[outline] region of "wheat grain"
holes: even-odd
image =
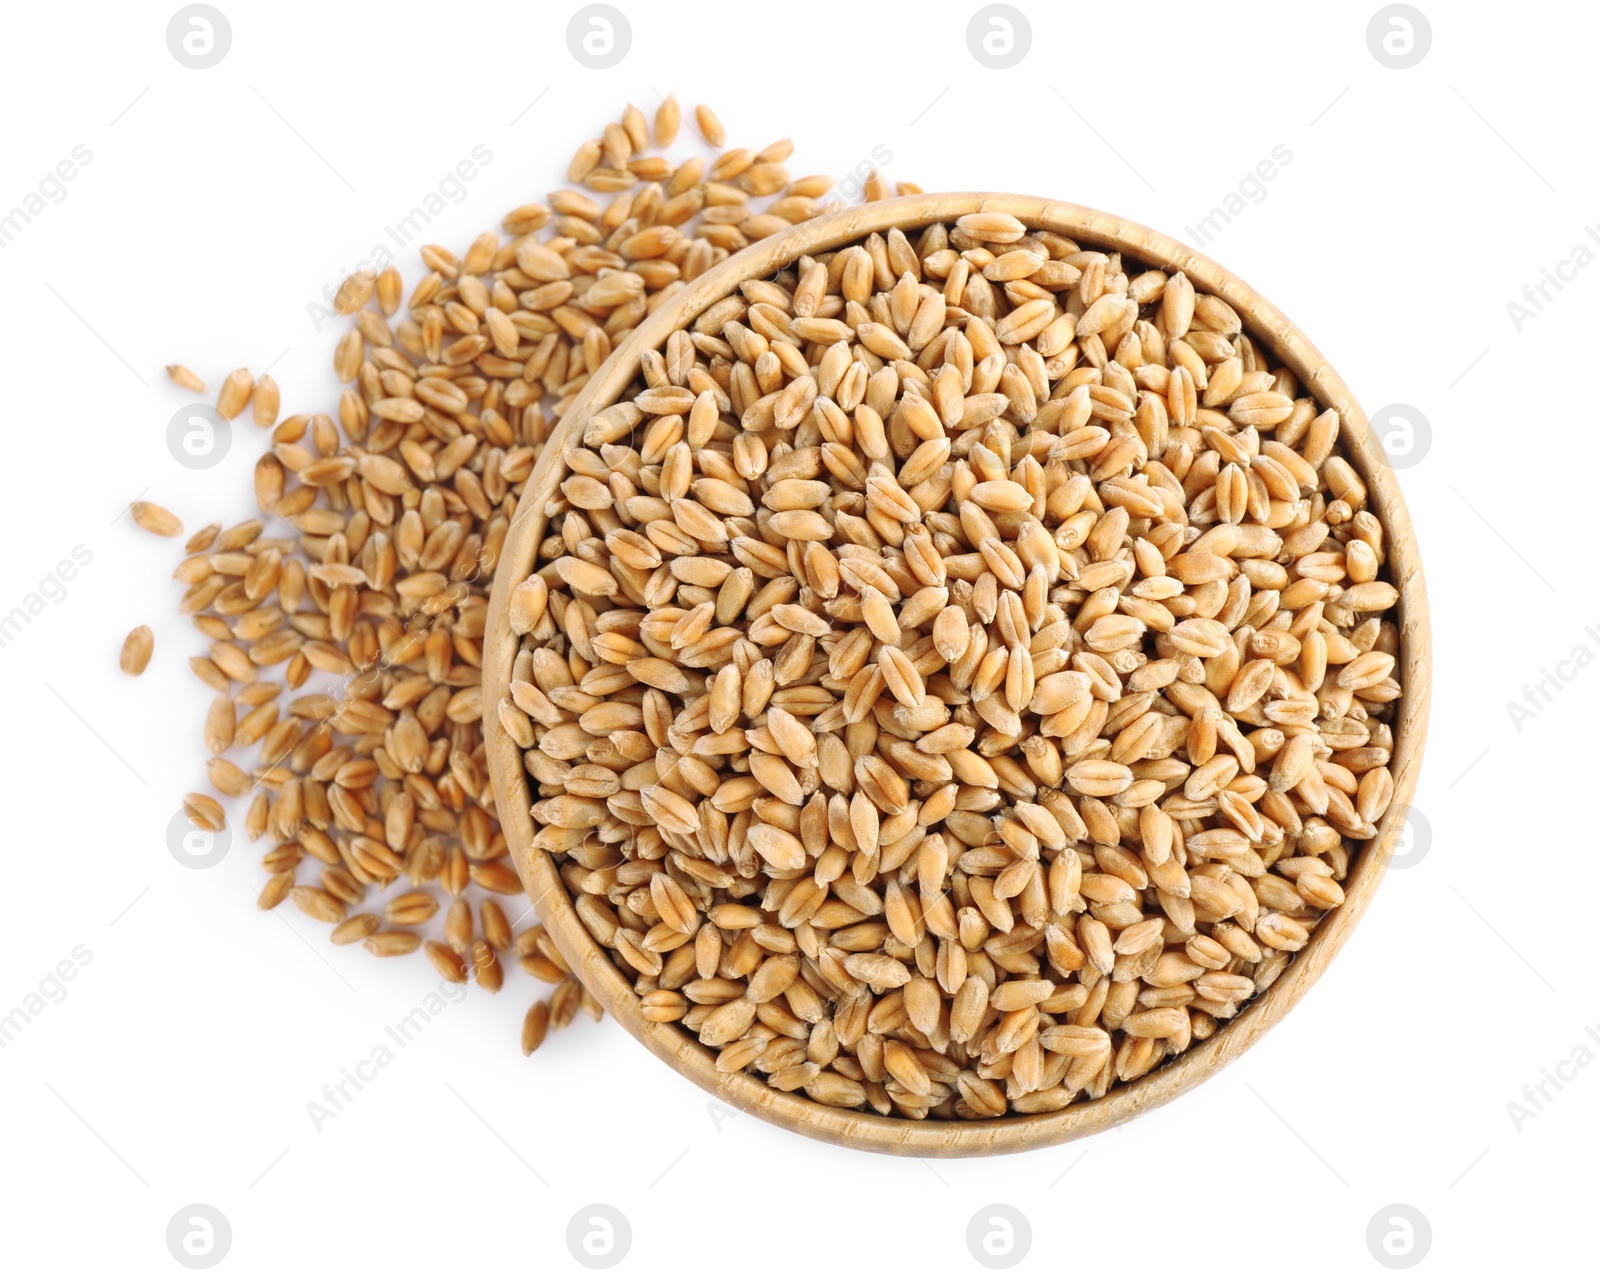
[[[231,421],[239,415],[250,400],[254,386],[254,379],[247,368],[239,368],[229,373],[224,379],[219,390],[216,406],[218,414]]]
[[[271,376],[264,374],[255,382],[251,395],[251,405],[254,422],[259,428],[270,429],[276,424],[280,406],[280,391],[275,381]]]
[[[145,671],[153,652],[153,632],[147,625],[139,625],[129,632],[124,641],[119,656],[119,664],[124,673],[137,677]]]
[[[144,501],[135,501],[130,507],[130,511],[136,524],[151,533],[165,537],[174,537],[182,533],[182,523],[174,514],[160,506]]]
[[[197,393],[205,393],[205,383],[198,375],[184,365],[178,364],[166,365],[165,370],[170,380],[181,387]]]
[[[712,147],[721,147],[726,139],[726,133],[721,121],[709,106],[701,104],[695,107],[696,125],[703,140]]]
[[[344,946],[363,941],[374,935],[380,927],[383,920],[375,913],[362,913],[350,917],[336,925],[330,933],[330,940],[336,945]],[[282,875],[293,876],[289,872]]]
[[[380,931],[374,933],[363,941],[364,948],[375,956],[386,957],[406,955],[416,950],[421,944],[420,936],[413,931],[392,930]]]

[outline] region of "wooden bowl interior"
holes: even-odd
[[[882,200],[807,223],[749,247],[689,284],[639,326],[593,376],[547,444],[519,503],[496,571],[484,648],[484,728],[497,808],[517,870],[547,930],[580,979],[620,1023],[659,1057],[723,1102],[788,1129],[841,1146],[917,1156],[980,1155],[1054,1145],[1110,1127],[1181,1095],[1242,1053],[1301,1000],[1356,927],[1382,877],[1417,783],[1432,685],[1427,600],[1413,529],[1397,484],[1354,396],[1313,345],[1273,306],[1224,268],[1163,234],[1081,206],[1026,196],[953,192]],[[1200,290],[1219,296],[1241,314],[1247,332],[1296,374],[1304,391],[1340,413],[1344,452],[1369,489],[1369,505],[1387,530],[1389,572],[1400,593],[1398,675],[1404,692],[1393,726],[1395,796],[1374,839],[1358,857],[1345,884],[1346,901],[1323,920],[1277,981],[1207,1041],[1104,1097],[1053,1113],[979,1121],[909,1120],[831,1108],[797,1093],[778,1092],[750,1074],[717,1072],[714,1053],[681,1027],[645,1021],[630,983],[580,922],[551,857],[534,849],[531,799],[521,751],[499,724],[496,707],[507,694],[519,639],[509,628],[507,610],[510,591],[530,574],[546,524],[544,509],[566,474],[559,458],[593,413],[614,403],[639,374],[641,356],[747,280],[768,277],[800,256],[830,251],[894,226],[908,232],[978,211],[1009,212],[1034,229],[1058,232],[1091,247],[1116,249],[1143,265],[1184,271]]]

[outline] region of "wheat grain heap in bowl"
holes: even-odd
[[[605,1006],[659,1055],[727,1101],[799,1131],[849,1145],[926,1155],[1005,1151],[1064,1140],[1125,1119],[1198,1083],[1284,1015],[1333,957],[1379,880],[1420,760],[1428,691],[1426,607],[1409,521],[1351,394],[1285,318],[1217,265],[1150,231],[1076,206],[1010,196],[947,195],[885,200],[798,228],[734,257],[659,306],[592,379],[530,478],[496,579],[485,662],[487,723],[496,794],[519,870],[561,952]]]

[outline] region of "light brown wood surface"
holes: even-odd
[[[1431,689],[1428,603],[1415,535],[1399,488],[1352,393],[1317,350],[1276,308],[1224,268],[1163,234],[1082,206],[1025,196],[978,193],[903,196],[855,207],[756,243],[689,284],[627,337],[590,381],[549,441],[524,491],[497,566],[484,645],[484,727],[496,804],[517,871],[550,935],[579,977],[609,1013],[659,1058],[732,1107],[814,1138],[859,1149],[916,1156],[958,1156],[1002,1153],[1054,1145],[1122,1123],[1187,1091],[1239,1056],[1297,1004],[1349,938],[1383,876],[1415,788],[1422,756]],[[1074,1103],[1061,1112],[978,1121],[912,1120],[834,1109],[796,1093],[780,1093],[752,1075],[717,1073],[714,1053],[678,1025],[646,1022],[630,982],[581,924],[551,857],[533,848],[532,800],[520,750],[499,724],[497,706],[506,695],[519,640],[509,629],[507,607],[511,590],[530,574],[545,527],[543,508],[565,476],[560,458],[569,438],[580,437],[590,415],[614,403],[639,373],[641,356],[746,280],[767,277],[802,254],[825,252],[896,226],[910,234],[923,226],[978,211],[1009,212],[1032,228],[1065,234],[1088,247],[1119,250],[1142,265],[1184,271],[1200,290],[1221,297],[1240,314],[1251,337],[1263,343],[1321,405],[1339,410],[1344,451],[1369,488],[1369,504],[1386,528],[1389,572],[1398,589],[1401,641],[1398,674],[1404,693],[1394,725],[1394,799],[1373,843],[1362,851],[1345,883],[1346,901],[1326,918],[1276,982],[1210,1039],[1097,1101]]]

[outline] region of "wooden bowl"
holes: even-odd
[[[552,436],[527,483],[499,560],[484,643],[484,728],[496,804],[517,870],[545,926],[578,977],[615,1019],[659,1057],[721,1101],[785,1128],[834,1144],[886,1153],[940,1157],[1002,1153],[1054,1145],[1117,1125],[1182,1094],[1243,1053],[1302,998],[1350,936],[1382,878],[1415,788],[1423,750],[1431,686],[1428,604],[1415,536],[1398,486],[1355,398],[1313,345],[1276,308],[1219,265],[1163,234],[1085,207],[1033,197],[984,193],[948,193],[887,199],[846,210],[760,241],[690,283],[628,336],[595,374]],[[1240,314],[1251,337],[1265,344],[1322,406],[1338,409],[1344,451],[1368,487],[1370,504],[1387,531],[1389,570],[1398,589],[1399,677],[1404,692],[1394,727],[1394,797],[1373,842],[1359,855],[1345,884],[1346,901],[1323,920],[1277,981],[1216,1033],[1168,1063],[1094,1100],[1051,1113],[976,1121],[910,1120],[834,1108],[769,1087],[753,1075],[718,1073],[713,1052],[676,1024],[647,1022],[629,981],[581,924],[551,857],[535,848],[530,796],[521,751],[498,722],[497,705],[507,694],[519,638],[508,627],[508,601],[513,588],[530,574],[547,523],[541,511],[566,475],[560,460],[567,439],[581,435],[590,415],[614,403],[640,372],[641,356],[745,281],[768,277],[803,254],[820,254],[897,226],[906,232],[978,211],[1009,212],[1033,229],[1057,232],[1092,247],[1119,250],[1143,265],[1183,270],[1199,289],[1221,297]]]

